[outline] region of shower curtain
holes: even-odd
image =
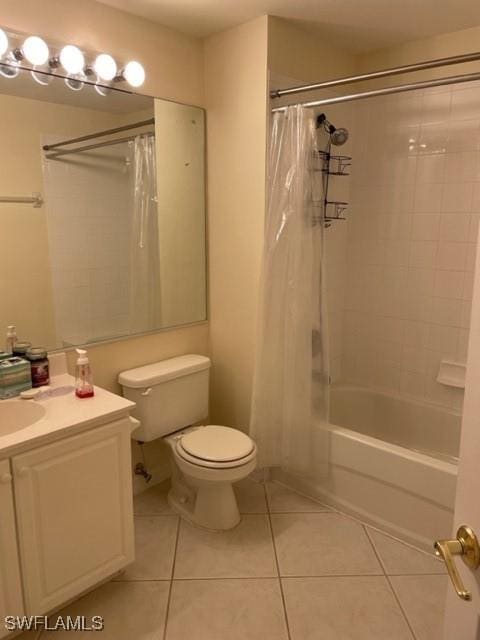
[[[135,138],[133,146],[133,214],[131,219],[130,282],[130,308],[129,312],[131,332],[137,333],[159,328],[161,323],[160,292],[160,269],[156,174],[155,137],[150,135],[140,135]]]
[[[324,219],[321,162],[316,151],[316,134],[314,114],[309,110],[295,105],[283,113],[274,113],[269,150],[269,193],[266,219],[257,346],[252,402],[251,433],[257,444],[260,467],[279,467],[288,472],[305,477],[313,474],[317,458],[314,419],[328,419],[328,364],[324,282],[324,251],[323,247]]]

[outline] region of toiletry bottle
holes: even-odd
[[[6,342],[6,352],[9,354],[13,354],[15,346],[17,341],[17,337],[16,330],[14,325],[10,325],[7,327]]]
[[[50,381],[49,368],[49,363],[46,349],[43,347],[34,347],[27,350],[25,357],[30,363],[31,368],[32,384],[33,388],[49,385]]]
[[[94,396],[93,378],[86,350],[76,348],[76,351],[79,356],[76,363],[75,386],[75,393],[78,398],[85,398]]]

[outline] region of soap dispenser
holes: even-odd
[[[6,342],[6,353],[11,355],[14,352],[17,341],[17,337],[16,330],[14,325],[10,325],[7,327]]]
[[[77,348],[76,350],[78,357],[76,364],[75,381],[75,393],[78,398],[86,398],[94,396],[93,378],[86,350]]]

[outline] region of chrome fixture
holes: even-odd
[[[472,52],[472,53],[431,60],[413,64],[330,80],[313,84],[292,87],[284,89],[274,90],[269,94],[272,99],[303,92],[323,89],[364,81],[413,72],[444,66],[458,64],[480,60],[480,52]],[[300,103],[304,107],[315,107],[346,102],[373,97],[393,94],[427,88],[480,80],[480,72],[471,73],[403,84],[374,90],[370,90],[341,96]],[[286,106],[272,108],[272,112],[286,111]]]
[[[108,53],[102,53],[95,55],[91,63],[87,61],[87,54],[74,44],[68,44],[59,47],[51,46],[38,35],[30,35],[26,37],[20,33],[9,30],[0,29],[0,74],[8,78],[16,77],[20,68],[28,70],[35,74],[34,79],[42,84],[48,84],[47,80],[42,81],[42,74],[51,76],[60,75],[59,70],[63,70],[66,75],[66,84],[73,90],[81,90],[86,82],[103,87],[103,91],[99,90],[100,95],[107,95],[111,83],[125,82],[134,88],[139,88],[145,81],[145,71],[142,65],[136,60],[128,61],[123,67],[122,71],[118,74],[118,65],[114,58]]]
[[[61,156],[118,144],[133,140],[135,136],[122,137],[93,144],[85,145],[79,147],[65,148],[71,145],[95,139],[104,137],[138,128],[142,128],[155,124],[155,118],[145,120],[118,127],[100,131],[82,136],[43,146],[43,150],[50,153],[46,153],[46,158],[53,159]],[[154,135],[153,131],[148,131],[137,135]]]
[[[348,206],[348,202],[329,199],[330,176],[348,176],[352,158],[345,155],[335,155],[331,153],[331,149],[332,145],[339,146],[345,144],[350,134],[346,128],[337,128],[329,121],[324,113],[316,117],[316,128],[324,130],[328,136],[326,148],[315,151],[313,162],[313,170],[317,172],[320,171],[322,176],[323,190],[324,196],[322,200],[313,202],[313,207],[320,207],[320,213],[313,216],[313,224],[323,223],[326,229],[330,227],[333,221],[342,220],[346,219],[344,214]]]
[[[30,196],[0,196],[0,203],[13,204],[32,204],[34,208],[38,208],[42,206],[43,202],[42,197],[40,193],[35,192]]]
[[[415,90],[447,85],[453,84],[457,84],[480,80],[480,72],[466,74],[431,80],[412,83],[374,90],[353,94],[309,102],[301,103],[303,107],[315,107],[346,102],[373,97],[411,91]],[[279,107],[272,109],[272,112],[286,111],[286,107]]]
[[[152,476],[148,471],[143,463],[140,462],[136,464],[134,474],[138,475],[143,477],[146,483],[150,482],[152,478]]]
[[[387,69],[370,72],[353,76],[349,76],[337,79],[306,85],[296,86],[284,89],[274,90],[269,94],[272,99],[279,98],[283,96],[339,86],[346,84],[392,76],[445,66],[470,62],[480,60],[480,52],[472,52],[472,53],[431,60]]]
[[[327,120],[326,116],[322,112],[317,118],[317,128],[322,126],[328,134],[331,142],[333,145],[340,146],[344,144],[348,139],[349,135],[349,131],[345,128],[337,128]]]

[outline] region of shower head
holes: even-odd
[[[339,146],[343,145],[348,139],[349,135],[349,131],[345,128],[336,128],[333,124],[329,122],[324,114],[320,114],[317,118],[317,128],[323,126],[324,130],[328,133],[330,138],[330,142],[334,145]]]
[[[330,139],[332,143],[337,146],[343,145],[348,140],[349,134],[348,130],[345,127],[336,129],[330,133]]]

